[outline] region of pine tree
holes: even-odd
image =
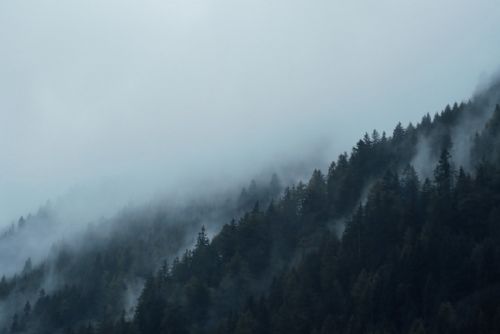
[[[451,191],[453,185],[453,181],[454,173],[450,160],[451,157],[447,149],[443,149],[440,156],[437,166],[434,171],[434,179],[437,186],[438,196],[444,197],[448,197]]]

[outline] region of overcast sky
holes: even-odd
[[[53,200],[79,191],[105,207],[118,206],[129,200],[139,200],[170,187],[234,182],[270,166],[327,156],[331,160],[341,151],[348,150],[363,133],[372,129],[391,130],[397,121],[418,121],[424,113],[438,111],[447,103],[468,98],[480,82],[497,70],[500,63],[500,7],[497,0],[393,0],[363,1],[329,0],[220,0],[0,0],[0,225],[37,208],[48,199]]]

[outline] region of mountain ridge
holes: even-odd
[[[500,308],[494,301],[500,294],[500,271],[494,263],[500,263],[500,209],[500,83],[495,83],[468,102],[448,106],[432,118],[427,113],[417,125],[396,126],[391,136],[375,131],[359,140],[349,154],[343,152],[326,172],[316,169],[308,181],[289,186],[279,193],[275,188],[267,194],[249,195],[248,188],[228,207],[192,207],[178,215],[159,212],[122,218],[111,234],[103,236],[98,247],[89,240],[99,239],[99,226],[81,240],[90,244],[84,251],[61,245],[50,259],[36,267],[28,266],[21,274],[0,280],[0,299],[13,315],[4,323],[5,333],[376,333],[494,333],[500,329]],[[202,226],[192,247],[179,254],[184,242],[200,225],[200,218],[212,213],[221,228],[211,240]],[[63,282],[47,292],[44,285],[55,273]],[[132,288],[131,276],[145,281],[143,289]],[[125,304],[126,299],[138,299],[132,313]],[[9,306],[13,298],[19,301]]]

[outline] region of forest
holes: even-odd
[[[397,124],[391,134],[374,130],[362,136],[349,153],[343,153],[325,170],[315,169],[308,180],[285,185],[276,174],[265,182],[252,181],[241,193],[209,201],[197,201],[180,208],[167,207],[126,210],[109,222],[90,225],[77,243],[67,241],[56,244],[45,262],[34,264],[28,258],[21,273],[1,277],[0,298],[3,317],[1,333],[127,334],[250,333],[322,334],[331,333],[500,333],[500,83],[496,83],[467,102],[451,104],[433,116],[426,114],[418,124]],[[3,241],[41,221],[35,216],[22,219],[0,237]],[[49,208],[36,215],[51,215]]]

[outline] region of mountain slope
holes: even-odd
[[[397,125],[391,137],[375,131],[357,142],[350,154],[341,154],[326,173],[316,169],[307,183],[300,182],[287,188],[279,195],[273,190],[249,196],[247,190],[228,208],[219,204],[209,209],[189,207],[176,215],[167,213],[159,217],[151,212],[136,216],[129,212],[116,221],[136,221],[104,231],[98,226],[82,239],[82,244],[97,237],[100,242],[89,247],[55,249],[52,258],[32,269],[30,265],[21,275],[0,281],[0,297],[6,300],[28,299],[8,308],[15,310],[5,329],[6,333],[330,333],[496,333],[500,331],[500,211],[500,125],[500,85],[496,83],[470,101],[447,107],[433,118],[426,114],[418,125]],[[240,218],[224,225],[210,241],[204,228],[199,232],[193,247],[175,258],[191,231],[184,226],[198,228],[205,214],[211,214],[220,225],[232,215]],[[133,278],[145,280],[133,312],[129,312],[132,282]],[[51,276],[62,280],[49,291],[38,291]],[[253,207],[238,215],[238,207],[245,208]],[[170,259],[171,264],[160,262],[162,258]],[[274,179],[268,189],[276,188]]]

